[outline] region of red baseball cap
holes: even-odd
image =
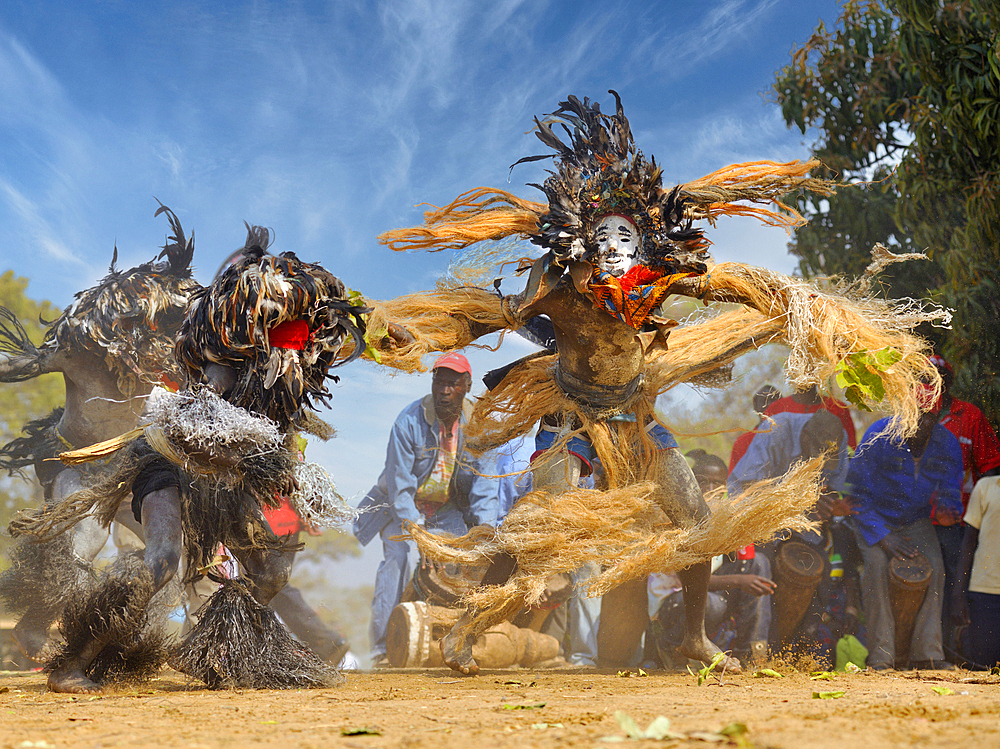
[[[469,373],[471,376],[471,367],[466,357],[457,353],[447,353],[438,358],[432,366],[432,371],[441,368],[446,368],[461,373]]]
[[[934,354],[929,357],[929,361],[940,370],[945,370],[949,372],[953,371],[952,367],[942,355],[938,354]]]

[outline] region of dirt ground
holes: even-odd
[[[645,676],[586,671],[503,671],[463,679],[443,670],[348,673],[342,686],[324,690],[209,692],[170,672],[141,688],[125,689],[98,697],[58,695],[46,691],[44,677],[38,673],[0,672],[0,746],[4,749],[58,749],[80,747],[346,747],[353,749],[392,747],[599,747],[628,738],[615,712],[625,713],[644,732],[659,715],[668,718],[672,738],[642,742],[642,746],[828,747],[842,749],[879,749],[891,747],[1000,747],[1000,677],[964,672],[866,672],[813,681],[807,673],[788,672],[782,679],[726,675],[721,686],[714,677],[698,687],[696,676],[655,672]],[[819,692],[844,692],[840,698],[813,698]]]

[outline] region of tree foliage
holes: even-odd
[[[877,240],[905,251],[926,250],[932,262],[903,265],[887,281],[893,295],[934,296],[955,310],[953,329],[946,337],[933,335],[956,367],[956,394],[978,403],[995,423],[1000,422],[1000,338],[997,333],[1000,305],[997,271],[1000,254],[1000,20],[995,3],[984,0],[943,1],[931,0],[849,0],[833,31],[820,24],[810,39],[792,54],[791,63],[778,73],[774,90],[787,124],[818,135],[813,153],[847,181],[868,183],[843,190],[829,201],[799,199],[813,222],[798,233],[791,247],[804,274],[859,273],[868,262],[868,250]]]
[[[0,383],[0,446],[20,435],[22,426],[28,421],[44,416],[64,402],[64,388],[61,375],[51,374],[21,383]],[[48,302],[36,302],[26,295],[28,279],[14,276],[13,271],[7,271],[0,276],[0,304],[14,313],[34,343],[39,344],[44,334],[46,321],[56,318],[60,312]],[[23,479],[0,476],[0,528],[4,528],[15,512],[23,507],[37,504],[40,500],[40,490],[30,470]],[[7,541],[0,537],[0,545]]]

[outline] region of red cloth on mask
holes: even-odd
[[[298,350],[303,350],[311,334],[306,320],[292,320],[283,322],[269,329],[268,338],[271,347]]]

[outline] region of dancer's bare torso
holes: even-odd
[[[153,389],[152,381],[139,381],[130,395],[124,394],[119,388],[117,376],[108,369],[103,357],[88,351],[58,351],[49,356],[46,364],[49,371],[57,371],[63,374],[66,392],[65,411],[58,425],[60,436],[75,447],[82,447],[113,438],[132,428],[137,424],[145,403],[145,398]]]
[[[544,314],[553,322],[560,370],[582,381],[604,387],[623,387],[642,374],[645,366],[645,345],[637,330],[614,317],[576,289],[569,276],[564,276],[552,291],[529,304],[523,304],[523,294],[512,298],[510,307],[525,319]],[[700,281],[697,277],[681,278],[671,286],[671,292],[683,295],[698,296]]]

